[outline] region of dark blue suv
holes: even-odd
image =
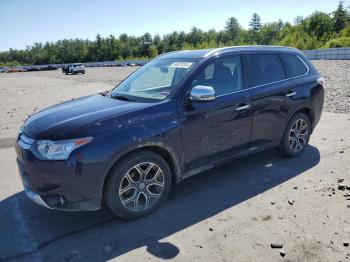
[[[190,176],[232,159],[254,153],[272,147],[278,147],[283,154],[289,157],[300,155],[308,144],[309,138],[320,118],[324,99],[324,80],[304,55],[295,48],[252,46],[248,47],[233,47],[205,50],[172,52],[159,56],[135,72],[109,92],[89,96],[52,106],[28,118],[19,132],[16,145],[17,160],[25,191],[29,198],[39,204],[51,209],[70,210],[95,210],[100,208],[103,202],[118,215],[125,218],[143,217],[155,210],[168,196],[172,185]]]

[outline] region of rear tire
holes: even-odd
[[[171,187],[171,171],[166,161],[159,155],[150,151],[139,151],[128,156],[121,160],[112,170],[106,182],[104,198],[107,205],[116,215],[126,219],[133,219],[146,216],[153,212],[168,198]]]
[[[310,121],[308,116],[302,113],[296,113],[290,120],[287,125],[280,145],[279,150],[284,156],[289,157],[295,157],[303,153],[309,141],[310,136],[311,132],[311,126]]]

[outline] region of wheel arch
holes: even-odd
[[[167,163],[170,167],[173,185],[181,180],[181,176],[180,176],[182,168],[180,163],[173,149],[165,144],[161,142],[150,142],[130,148],[117,155],[111,162],[107,170],[103,176],[102,182],[100,183],[98,195],[100,200],[102,201],[104,192],[105,190],[106,182],[112,171],[115,166],[123,159],[128,156],[137,152],[146,151],[150,151],[155,153],[161,156]]]
[[[302,113],[308,116],[311,126],[311,133],[313,132],[315,120],[315,114],[313,110],[309,107],[304,106],[304,107],[299,108],[291,117],[291,118],[296,114],[298,113]]]
[[[298,113],[302,113],[308,116],[311,126],[311,133],[312,133],[314,126],[315,119],[315,115],[313,111],[310,107],[306,106],[302,106],[294,111],[289,117],[285,123],[282,135],[281,137],[283,137],[284,134],[288,124],[291,119]]]

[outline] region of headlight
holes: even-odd
[[[45,140],[37,141],[36,144],[36,150],[40,157],[41,158],[47,160],[64,160],[68,159],[69,155],[76,149],[91,142],[92,138],[93,137],[88,137],[84,138],[66,140],[56,141]]]

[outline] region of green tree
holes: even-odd
[[[249,23],[249,29],[251,33],[251,37],[254,42],[258,44],[260,44],[260,33],[262,26],[261,20],[260,16],[256,13],[254,13]]]
[[[229,40],[233,42],[233,43],[237,43],[237,39],[239,34],[239,32],[241,29],[241,27],[238,21],[235,17],[232,17],[228,19],[226,23],[225,29],[229,36]]]
[[[262,25],[260,16],[256,13],[255,12],[252,16],[252,17],[249,23],[250,31],[257,32],[259,32],[261,29]]]
[[[155,44],[154,46],[153,44],[149,46],[148,55],[149,58],[153,58],[157,56],[158,55],[158,51],[156,47],[155,48]]]
[[[349,13],[344,7],[344,2],[340,0],[337,8],[333,13],[333,20],[334,24],[333,28],[336,33],[339,33],[342,29],[346,27],[347,23],[349,23],[350,17]]]
[[[317,11],[313,13],[313,14],[303,21],[303,25],[306,30],[309,34],[314,36],[316,37],[318,41],[327,42],[325,41],[329,40],[332,35],[333,22],[331,17],[327,14],[322,12]]]
[[[260,43],[264,45],[268,45],[275,44],[279,39],[279,34],[282,29],[283,28],[279,22],[273,22],[271,23],[265,23],[262,27],[260,33]]]
[[[300,26],[298,25],[302,24],[303,20],[304,22],[304,17],[300,16],[297,16],[294,20],[294,25],[296,26]]]

